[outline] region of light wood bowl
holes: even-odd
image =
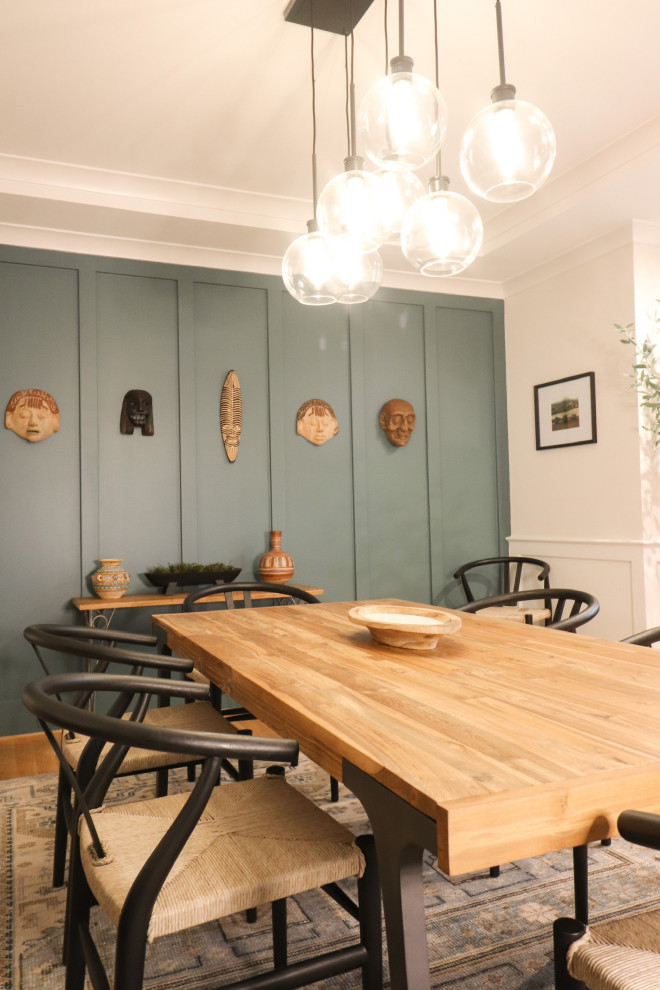
[[[462,623],[461,618],[439,609],[418,607],[365,605],[352,608],[348,613],[351,621],[367,627],[376,641],[385,645],[401,648],[420,650],[430,650],[435,648],[440,636],[455,633],[461,628]]]

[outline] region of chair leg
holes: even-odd
[[[330,783],[331,801],[336,803],[339,799],[339,791],[338,782],[335,777],[330,777]]]
[[[573,979],[568,972],[567,963],[567,952],[570,945],[583,936],[587,927],[575,919],[569,918],[558,918],[553,925],[554,966],[555,984],[555,990],[588,990],[583,982]]]
[[[83,990],[85,979],[86,965],[83,950],[80,929],[88,929],[91,906],[95,903],[88,885],[78,853],[76,836],[72,843],[65,925],[65,942],[63,956],[66,967],[65,980],[65,990]]]
[[[247,780],[252,780],[254,777],[254,764],[252,760],[243,759],[237,761],[238,775],[238,779],[242,781]],[[237,734],[252,736],[252,729],[239,729]]]
[[[360,929],[361,941],[367,950],[367,961],[362,968],[362,990],[381,990],[383,983],[381,899],[377,857],[373,835],[358,836],[356,841],[365,858],[366,864],[364,875],[358,880],[358,900],[360,912]]]
[[[280,970],[286,968],[288,959],[287,932],[287,903],[285,897],[272,902],[271,908],[272,912],[273,956],[274,970]]]
[[[156,797],[165,797],[168,793],[168,772],[167,768],[161,768],[156,771]]]
[[[196,766],[193,762],[187,765],[187,778],[188,782],[194,782],[196,778]]]
[[[498,865],[499,866],[494,866],[490,867],[489,874],[491,878],[496,878],[500,876],[500,866]]]
[[[115,951],[115,971],[114,986],[115,990],[142,990],[143,986],[148,927],[151,909],[145,914],[143,910],[139,911],[133,911],[130,918],[125,917],[125,909],[120,916],[117,932]]]
[[[68,827],[64,804],[71,801],[71,787],[61,767],[58,778],[56,813],[52,883],[54,888],[64,885],[64,878],[68,840]]]

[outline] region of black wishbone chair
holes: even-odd
[[[135,674],[140,674],[146,668],[168,678],[174,674],[188,674],[192,668],[192,661],[144,651],[156,645],[156,637],[113,630],[51,624],[29,625],[24,631],[24,636],[32,646],[45,673],[51,673],[46,657],[53,653],[82,658],[97,672],[105,672],[110,664],[117,664]],[[205,696],[188,706],[179,705],[149,709],[145,717],[145,724],[219,732],[226,735],[235,735],[240,731],[213,707],[208,687]],[[127,752],[117,772],[118,776],[155,771],[157,794],[163,797],[167,792],[169,770],[186,765],[191,771],[201,758],[189,754],[165,753],[138,747]],[[53,869],[53,887],[61,886],[64,882],[68,836],[72,826],[71,786],[67,775],[60,769],[58,782]],[[88,740],[85,735],[67,732],[62,740],[62,749],[68,765],[77,773],[83,751]],[[252,777],[252,764],[242,761],[237,768],[225,760],[222,767],[233,780]],[[88,705],[93,691],[79,696],[78,705]],[[122,647],[142,647],[138,651]]]
[[[253,592],[270,592],[287,596],[273,600],[274,604],[285,605],[300,603],[319,604],[320,600],[312,594],[298,587],[264,582],[231,582],[231,583],[209,586],[195,590],[186,596],[182,605],[182,611],[186,612],[203,610],[204,600],[216,595],[222,595],[224,600],[219,602],[206,602],[206,608],[215,608],[231,610],[241,603],[240,599],[235,600],[234,594],[238,592],[242,595],[242,608],[251,608],[253,604],[251,596]],[[331,800],[337,803],[339,795],[338,781],[332,776],[330,780]],[[199,682],[208,683],[208,679],[198,671],[194,670],[189,676]],[[253,717],[245,708],[233,709],[244,719]]]
[[[242,593],[243,607],[247,608],[252,607],[252,592],[271,592],[275,595],[283,595],[287,597],[273,599],[274,602],[281,604],[293,604],[297,602],[313,604],[317,604],[321,601],[312,594],[299,587],[266,582],[232,582],[202,587],[189,593],[184,600],[182,607],[183,611],[198,611],[197,603],[214,595],[223,595],[224,601],[205,604],[207,608],[214,606],[229,609],[235,609],[237,602],[240,606],[240,599],[235,600],[234,593],[238,592]]]
[[[629,916],[617,917],[587,926],[575,918],[558,918],[553,925],[555,984],[556,990],[654,990],[660,986],[660,910],[656,908]],[[655,850],[660,850],[660,816],[647,812],[628,810],[619,815],[617,825],[618,832],[626,841]]]
[[[461,566],[454,572],[453,577],[461,582],[468,603],[475,600],[480,588],[487,589],[489,598],[496,594],[505,594],[520,590],[523,577],[528,578],[535,577],[545,588],[549,588],[549,579],[550,565],[541,559],[521,556],[500,556],[471,561]],[[485,597],[482,593],[478,597]]]
[[[660,626],[656,626],[640,632],[621,640],[621,642],[636,645],[651,647],[656,643],[660,642]]]
[[[459,607],[458,611],[476,613],[487,608],[518,605],[528,603],[532,605],[537,602],[542,603],[544,608],[551,614],[545,623],[545,627],[574,632],[579,627],[596,616],[600,608],[599,602],[592,594],[572,589],[549,588],[536,590],[524,590],[478,600]],[[531,622],[531,616],[527,616],[526,621]]]
[[[258,778],[216,787],[221,761],[264,759],[296,764],[299,744],[292,740],[221,735],[141,724],[150,696],[196,700],[205,697],[205,688],[192,682],[92,673],[50,675],[28,684],[23,695],[24,705],[37,717],[77,795],[78,827],[72,843],[65,990],[82,990],[86,972],[96,990],[142,990],[147,942],[271,901],[274,969],[228,985],[237,990],[292,990],[355,969],[361,969],[363,990],[382,988],[381,917],[377,863],[372,835],[355,838],[347,829],[286,782],[280,766]],[[202,754],[203,768],[191,792],[129,804],[103,806],[106,791],[127,751],[136,747],[167,753]],[[346,947],[315,954],[314,958],[287,964],[286,898],[319,887],[359,922],[359,939]],[[83,791],[52,732],[52,726],[91,736],[100,745],[113,744],[99,765],[87,746],[83,762],[91,762],[91,775]],[[107,974],[90,929],[90,909],[97,903],[117,927],[114,974]],[[78,706],[75,699],[91,691],[115,696],[107,716]],[[337,883],[357,876],[358,904]],[[130,719],[121,718],[135,702]],[[73,693],[74,703],[62,699]]]

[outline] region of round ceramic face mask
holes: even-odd
[[[382,428],[391,444],[397,446],[402,446],[406,445],[415,427],[416,415],[411,404],[405,400],[399,399],[391,399],[381,409],[379,421]]]
[[[322,445],[338,434],[338,424],[333,411],[329,404],[322,400],[314,399],[309,400],[300,407],[297,414],[297,433],[315,445]]]
[[[60,426],[59,410],[57,404],[51,395],[39,389],[25,389],[14,393],[7,405],[5,413],[5,427],[30,442],[37,442],[47,438],[59,430]]]

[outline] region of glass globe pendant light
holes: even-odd
[[[313,122],[312,171],[314,218],[308,222],[308,233],[299,237],[287,248],[282,261],[282,277],[288,292],[302,305],[318,306],[334,304],[344,292],[345,287],[334,265],[334,256],[319,230],[316,218],[317,193],[316,145],[315,83],[314,68],[314,29],[312,23],[311,33],[312,120]]]
[[[367,156],[378,167],[395,171],[416,170],[431,161],[440,147],[447,125],[447,108],[441,93],[429,80],[413,71],[413,60],[401,53],[391,60],[389,74],[378,81],[366,92],[361,102],[358,119],[362,145]]]
[[[390,61],[390,71],[366,92],[361,102],[358,118],[358,125],[365,154],[378,167],[393,171],[416,170],[431,161],[438,151],[447,127],[447,107],[437,85],[413,71],[413,60],[404,54],[404,0],[399,0],[399,53]]]
[[[438,175],[429,180],[429,192],[410,207],[404,219],[401,235],[401,244],[404,255],[412,266],[427,276],[450,276],[459,274],[473,262],[479,252],[483,239],[483,225],[477,209],[467,198],[448,190],[449,182],[447,176]]]
[[[363,252],[356,248],[350,239],[336,241],[332,243],[333,257],[333,265],[343,287],[339,295],[338,302],[351,305],[368,301],[375,293],[381,284],[383,271],[383,264],[381,256],[378,251]]]
[[[388,238],[390,231],[387,220],[381,209],[380,188],[377,176],[364,170],[364,161],[360,156],[350,155],[344,160],[345,171],[335,176],[324,188],[319,197],[317,212],[319,228],[326,239],[341,238],[350,238],[355,246],[366,252],[375,250]]]
[[[553,129],[547,117],[535,106],[527,102],[515,99],[516,88],[505,81],[502,25],[500,0],[496,0],[500,84],[494,88],[491,94],[492,103],[477,114],[470,123],[462,139],[460,151],[460,169],[467,183],[476,194],[489,201],[502,203],[519,201],[532,195],[549,176],[556,154],[556,143]]]
[[[399,241],[403,218],[412,204],[426,193],[423,183],[412,171],[396,172],[381,169],[375,173],[380,183],[380,197],[381,207],[390,229],[390,241],[394,238]]]
[[[467,198],[449,191],[449,179],[442,174],[441,157],[438,151],[436,163],[436,175],[429,180],[428,193],[413,204],[404,217],[401,234],[401,245],[403,253],[411,265],[427,276],[448,276],[457,275],[468,267],[476,257],[483,241],[483,225],[477,209]],[[436,85],[438,80],[438,33],[437,0],[434,0],[435,68]]]
[[[318,306],[327,305],[337,302],[346,289],[336,269],[334,256],[323,236],[319,233],[316,221],[311,219],[308,223],[308,233],[299,237],[287,248],[282,261],[282,275],[285,286],[290,294],[299,302],[305,305]]]
[[[376,174],[364,170],[364,159],[356,154],[355,89],[353,78],[353,37],[351,32],[351,78],[348,84],[348,40],[345,38],[346,50],[347,105],[348,155],[344,160],[344,172],[337,175],[326,184],[319,197],[317,212],[319,228],[324,237],[329,240],[339,238],[345,241],[349,238],[354,248],[362,252],[372,252],[384,243],[391,230],[381,208],[381,187]]]

